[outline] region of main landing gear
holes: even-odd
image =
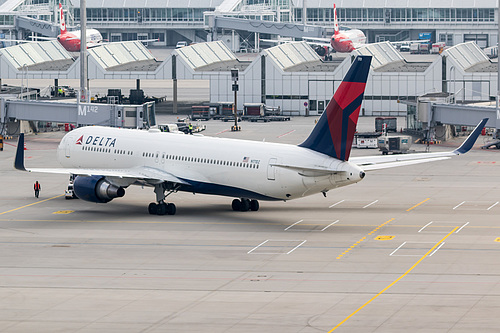
[[[176,206],[172,203],[168,203],[164,202],[165,198],[169,195],[177,190],[176,188],[171,190],[165,195],[166,188],[163,183],[161,184],[156,184],[154,191],[156,195],[156,199],[158,203],[153,202],[149,204],[148,209],[149,214],[154,215],[175,215],[176,211]]]
[[[232,202],[232,207],[233,211],[242,211],[242,212],[251,210],[252,211],[258,211],[259,209],[259,202],[256,200],[252,200],[244,198],[240,199],[234,199]]]
[[[170,203],[161,202],[157,204],[155,203],[150,203],[148,207],[148,212],[153,215],[175,215],[176,211],[176,207],[174,203]]]

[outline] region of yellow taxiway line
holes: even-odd
[[[64,194],[62,194],[46,199],[42,200],[26,205],[16,208],[7,211],[1,212],[0,211],[0,215],[6,214],[11,212],[19,210],[30,206],[45,202],[56,198],[64,196]]]
[[[459,228],[455,226],[455,228],[439,241],[412,266],[403,274],[398,278],[386,287],[373,297],[352,313],[327,333],[333,332],[348,320],[365,307],[402,279],[408,274],[430,254],[452,234]],[[428,200],[427,198],[424,202]]]

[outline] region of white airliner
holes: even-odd
[[[80,199],[103,204],[123,195],[129,185],[143,185],[153,187],[156,194],[156,202],[149,204],[149,214],[176,214],[176,205],[164,202],[167,195],[179,191],[217,195],[233,197],[232,207],[235,211],[259,210],[259,200],[291,200],[318,193],[326,194],[331,189],[356,183],[365,178],[365,171],[446,159],[470,150],[488,119],[483,119],[460,147],[452,152],[445,152],[349,158],[372,56],[358,56],[308,138],[301,145],[296,145],[228,139],[200,136],[163,133],[156,129],[147,131],[94,126],[78,128],[65,135],[61,141],[57,151],[59,161],[64,168],[48,169],[24,168],[24,135],[20,135],[14,166],[21,171],[56,173],[76,175],[74,182],[74,191]]]

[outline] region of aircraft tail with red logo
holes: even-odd
[[[337,35],[338,34],[340,30],[339,29],[338,19],[337,17],[336,4],[334,4],[334,35]]]
[[[67,32],[64,16],[62,5],[63,4],[59,3],[59,11],[60,15],[59,20],[60,18],[60,34],[63,34]]]
[[[308,138],[302,143],[299,146],[313,150],[346,162],[349,158],[363,98],[372,57],[370,56],[357,56],[351,66],[348,72],[314,128]]]

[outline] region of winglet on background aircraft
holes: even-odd
[[[125,189],[131,185],[153,186],[157,201],[148,204],[148,213],[157,215],[176,214],[175,204],[164,202],[167,196],[178,191],[235,197],[231,205],[234,211],[259,210],[259,200],[281,200],[286,201],[318,193],[326,194],[329,190],[359,182],[365,177],[365,171],[369,171],[446,159],[470,150],[488,119],[483,119],[460,147],[451,152],[443,152],[397,155],[350,157],[350,152],[371,62],[371,56],[358,56],[307,139],[299,145],[294,145],[199,136],[166,134],[154,129],[147,131],[92,126],[75,129],[64,136],[57,150],[57,158],[64,168],[25,168],[24,163],[24,136],[20,134],[14,165],[17,170],[75,175],[74,192],[83,200],[99,203],[106,203],[125,194]]]

